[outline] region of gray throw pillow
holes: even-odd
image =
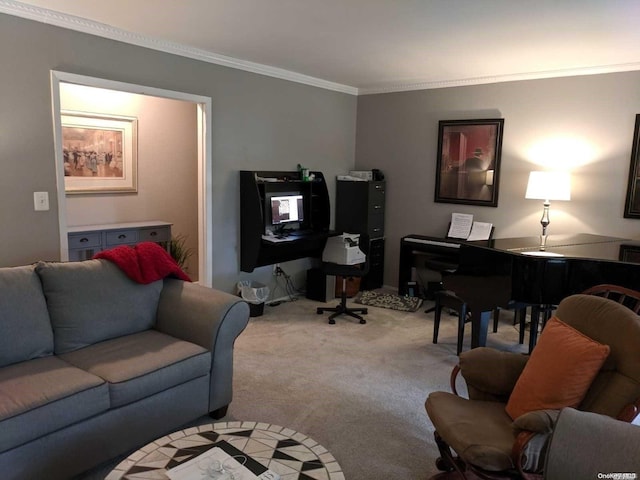
[[[42,262],[37,265],[36,270],[41,279],[53,328],[56,354],[67,353],[101,341],[138,332],[152,328],[155,324],[158,301],[163,284],[162,280],[145,285],[139,284],[128,278],[118,266],[106,260],[88,260],[81,262],[47,263]]]
[[[39,278],[33,266],[0,268],[0,366],[2,366],[53,354],[53,334],[46,305]]]

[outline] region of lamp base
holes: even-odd
[[[547,232],[547,228],[550,223],[549,216],[549,208],[550,204],[548,200],[544,201],[543,214],[540,222],[542,226],[542,233],[540,236],[540,244],[539,251],[546,251]]]
[[[546,249],[547,234],[543,234],[539,237],[540,239],[539,251],[545,251]]]

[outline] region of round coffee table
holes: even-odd
[[[214,446],[216,442],[225,441],[267,468],[280,475],[282,480],[301,480],[305,479],[326,480],[345,480],[344,475],[337,461],[327,450],[312,439],[303,434],[290,429],[275,425],[253,422],[222,422],[187,428],[173,433],[152,442],[133,453],[114,468],[104,480],[153,479],[169,479],[164,472],[195,457]]]

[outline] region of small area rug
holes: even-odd
[[[384,293],[380,293],[373,291],[363,291],[355,301],[355,303],[401,311],[414,312],[418,310],[422,304],[423,300],[418,297],[401,296],[394,294]]]

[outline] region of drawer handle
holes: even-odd
[[[382,189],[382,185],[375,185],[375,189],[379,190]]]
[[[377,210],[381,209],[383,207],[380,205],[374,205],[374,209]]]
[[[89,241],[89,239],[85,237],[82,238],[78,241],[81,243],[85,243]]]
[[[151,231],[149,235],[152,237],[156,236],[159,234],[155,231]]]
[[[118,237],[118,239],[125,239],[128,237],[124,234],[120,234]]]
[[[381,228],[374,228],[373,230],[374,232],[378,232],[381,231]]]

